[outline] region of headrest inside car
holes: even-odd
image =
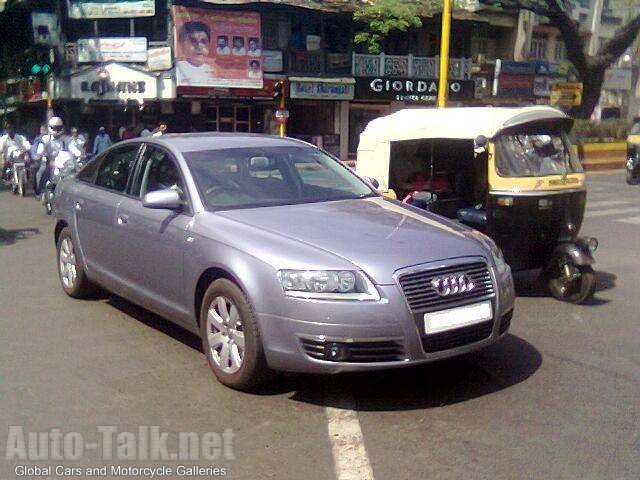
[[[275,162],[273,159],[266,157],[263,156],[259,157],[254,157],[250,158],[249,165],[249,169],[254,171],[257,170],[271,170],[275,169]]]

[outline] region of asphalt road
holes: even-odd
[[[640,187],[626,186],[622,171],[591,174],[587,217],[581,233],[598,237],[601,245],[597,253],[598,291],[592,306],[572,306],[535,294],[527,278],[518,278],[519,293],[510,336],[483,352],[414,369],[373,374],[326,377],[297,376],[281,378],[257,394],[238,393],[216,383],[199,348],[199,340],[176,326],[119,298],[106,297],[90,301],[68,299],[59,287],[56,271],[52,221],[35,201],[0,192],[0,471],[0,479],[18,478],[17,465],[92,467],[107,465],[170,467],[197,465],[226,468],[227,478],[240,479],[447,479],[636,479],[640,477],[640,320],[638,313],[638,286],[640,282]],[[233,429],[233,459],[222,457],[212,460],[111,460],[103,456],[98,426],[117,426],[119,432],[134,432],[140,442],[138,426],[156,426],[168,434],[168,450],[178,451],[178,432],[219,433]],[[19,447],[8,426],[21,426],[30,447],[35,447],[25,432],[78,432],[88,444],[79,460],[5,460],[7,447]],[[70,478],[89,478],[83,473]]]

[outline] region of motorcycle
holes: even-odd
[[[27,172],[26,165],[28,162],[28,152],[15,146],[8,153],[3,174],[3,178],[9,185],[13,194],[24,196],[26,192],[27,178]]]
[[[42,193],[42,202],[48,215],[52,215],[53,202],[57,185],[66,177],[74,173],[80,169],[82,165],[82,161],[78,161],[70,152],[62,151],[57,154],[53,164],[50,176],[45,185],[44,191]]]

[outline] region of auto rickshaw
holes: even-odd
[[[627,138],[627,145],[626,180],[628,184],[632,185],[640,183],[640,117],[635,117]]]
[[[425,208],[434,213],[457,220],[484,233],[495,241],[514,271],[541,269],[542,278],[555,298],[572,303],[584,302],[593,295],[595,288],[594,260],[592,255],[598,246],[596,238],[578,238],[584,214],[586,199],[585,174],[567,135],[574,121],[561,111],[544,105],[520,108],[468,107],[436,109],[430,108],[405,109],[371,121],[360,136],[356,172],[366,178],[385,195]]]

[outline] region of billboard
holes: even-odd
[[[128,62],[147,62],[147,37],[113,37],[111,38],[81,38],[77,40],[77,61],[80,63],[95,63],[111,61]]]
[[[241,87],[246,88],[263,88],[263,74],[260,15],[255,12],[237,12],[199,9],[180,6],[172,6],[175,27],[174,38],[174,49],[176,60],[176,74],[177,86]]]
[[[67,5],[70,19],[76,19],[121,18],[151,16],[155,16],[155,0],[67,0]]]

